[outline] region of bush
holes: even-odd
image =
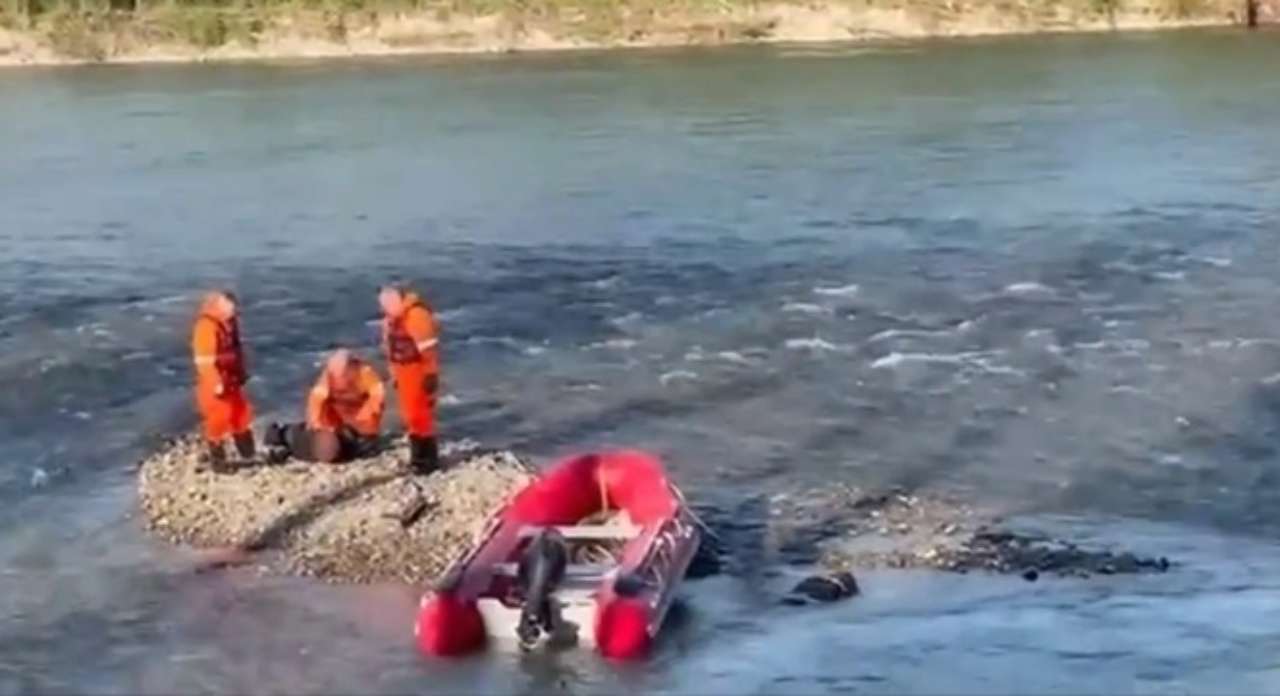
[[[49,17],[47,37],[53,51],[66,57],[81,60],[101,61],[106,57],[107,51],[103,45],[90,15],[58,10]]]

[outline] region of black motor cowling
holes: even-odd
[[[551,635],[555,631],[557,619],[553,605],[553,594],[564,578],[569,558],[569,549],[564,537],[555,529],[544,529],[531,539],[518,563],[517,580],[523,600],[517,635],[523,645],[534,645],[542,635]]]

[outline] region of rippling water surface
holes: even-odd
[[[0,445],[0,692],[396,692],[1273,691],[1280,687],[1280,547],[1280,323],[1275,313],[1280,166],[1280,45],[1275,35],[1227,32],[918,43],[866,48],[766,49],[256,66],[124,67],[0,72]],[[828,609],[777,608],[769,599],[791,570],[690,582],[686,608],[651,663],[616,668],[587,655],[524,659],[501,654],[449,664],[422,660],[409,647],[414,587],[332,588],[232,573],[191,577],[180,554],[142,537],[134,517],[132,463],[161,435],[192,426],[185,335],[198,291],[225,282],[241,290],[257,398],[266,412],[295,412],[321,353],[338,342],[374,348],[375,288],[390,277],[423,287],[443,312],[447,432],[518,447],[544,460],[600,444],[642,445],[662,453],[691,497],[720,504],[837,481],[952,495],[1087,542],[1170,556],[1180,564],[1165,576],[1039,581],[902,572],[867,574],[863,599]]]

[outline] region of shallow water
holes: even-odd
[[[1280,685],[1274,593],[1280,523],[1280,323],[1272,318],[1280,170],[1280,43],[1270,34],[1196,33],[957,41],[863,47],[778,48],[277,65],[91,68],[0,72],[0,379],[0,439],[9,455],[0,470],[0,692],[376,692],[1275,691]],[[181,554],[142,537],[133,516],[131,463],[159,436],[191,426],[185,332],[199,290],[231,283],[243,296],[254,392],[264,413],[293,414],[323,351],[338,342],[374,349],[375,287],[386,278],[406,278],[428,291],[444,317],[448,432],[521,448],[544,460],[601,444],[640,445],[662,453],[691,498],[723,506],[834,480],[953,495],[1080,539],[1178,561],[1165,576],[1041,581],[899,572],[865,575],[863,598],[831,609],[774,607],[791,568],[690,582],[688,610],[649,664],[615,668],[585,654],[533,659],[498,654],[452,664],[419,659],[408,643],[416,588],[331,588],[240,573],[191,576]]]

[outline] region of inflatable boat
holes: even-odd
[[[416,643],[423,653],[436,656],[459,656],[483,649],[491,640],[515,641],[527,648],[540,629],[548,635],[561,629],[569,632],[576,645],[593,648],[610,659],[640,658],[649,651],[702,539],[697,522],[656,457],[640,451],[614,451],[576,456],[555,464],[517,494],[490,520],[478,543],[446,571],[440,584],[422,597],[415,625]],[[583,558],[592,551],[597,558]]]

